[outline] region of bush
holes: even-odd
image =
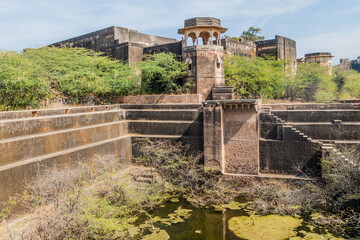
[[[147,211],[151,210],[169,198],[161,181],[150,183],[141,183],[135,182],[128,172],[121,168],[120,163],[111,156],[103,156],[98,159],[90,162],[82,163],[72,169],[62,169],[52,168],[43,170],[32,184],[28,188],[21,200],[22,204],[32,213],[31,218],[32,224],[21,229],[21,239],[140,239],[143,234],[152,230],[148,219],[143,225],[135,224],[138,216],[149,215]]]
[[[43,76],[41,66],[26,58],[24,55],[8,51],[0,51],[0,110],[7,110],[22,109],[28,107],[38,107],[41,101],[46,98],[50,91],[50,85]]]
[[[74,98],[86,97],[94,95],[100,97],[115,95],[126,95],[130,93],[135,93],[138,89],[139,83],[138,78],[133,70],[128,65],[116,60],[108,58],[102,53],[95,52],[92,50],[81,48],[54,48],[46,47],[44,48],[26,50],[23,54],[25,58],[29,59],[42,67],[42,73],[52,85],[58,91]]]
[[[298,65],[296,75],[289,78],[286,82],[286,96],[292,99],[301,98],[307,101],[313,101],[315,100],[319,102],[335,100],[336,96],[336,87],[335,83],[331,80],[331,76],[327,67],[320,66],[318,63],[304,63]]]
[[[348,71],[336,70],[334,74],[333,80],[337,86],[338,94],[339,94],[338,98],[341,99],[345,99],[360,98],[360,73],[354,70],[346,70]]]
[[[220,174],[216,172],[205,171],[204,168],[202,155],[192,153],[189,149],[189,145],[184,141],[175,142],[165,141],[150,141],[148,138],[137,142],[134,147],[136,155],[134,159],[134,163],[154,167],[162,178],[173,186],[174,194],[182,196],[185,195],[190,202],[197,206],[203,206],[212,203],[219,203],[228,202],[234,199],[236,195],[232,190],[221,182]]]
[[[148,55],[144,61],[139,63],[138,66],[141,71],[142,84],[141,82],[143,92],[152,94],[167,93],[165,94],[176,93],[184,93],[188,92],[190,87],[191,87],[191,83],[184,83],[183,79],[187,74],[187,65],[178,60],[176,55],[169,53],[159,53],[152,55]]]
[[[235,91],[235,94],[245,98],[281,98],[284,93],[284,82],[286,77],[285,62],[269,58],[265,59],[260,57],[254,58],[232,55],[234,56],[227,56],[225,60],[225,77],[226,85],[233,86]]]
[[[41,101],[55,97],[66,98],[70,98],[76,101],[82,98],[90,97],[94,96],[99,98],[106,99],[115,95],[122,95],[135,94],[140,92],[140,82],[139,78],[131,67],[117,60],[110,59],[101,53],[97,53],[91,50],[79,48],[59,48],[45,47],[38,49],[28,49],[21,53],[2,51],[0,53],[0,104],[4,110],[22,109],[29,107],[35,108],[40,106]]]

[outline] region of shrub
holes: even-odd
[[[111,59],[107,57],[102,53],[95,52],[92,50],[81,48],[58,48],[46,47],[38,49],[29,49],[24,52],[24,56],[42,67],[42,73],[52,85],[58,91],[74,98],[86,97],[94,95],[100,97],[112,95],[126,95],[130,93],[135,93],[138,89],[139,81],[135,73],[128,65],[123,63],[118,60]]]
[[[260,57],[254,58],[232,55],[234,56],[227,56],[225,60],[225,77],[226,85],[233,86],[236,94],[246,98],[279,98],[283,96],[284,92],[284,83],[286,75],[285,66],[285,62],[269,58],[265,59]]]
[[[342,99],[360,98],[360,73],[354,70],[346,70],[348,71],[337,70],[334,74],[333,80],[337,86],[337,89],[339,93],[339,98]]]
[[[43,99],[44,100],[49,93],[50,89],[50,85],[49,84],[41,73],[41,67],[22,55],[14,52],[6,51],[0,51],[0,109],[2,105],[3,110],[9,110],[20,109],[28,107],[38,107]]]
[[[296,75],[290,78],[286,83],[286,96],[292,99],[298,98],[302,98],[306,101],[313,101],[315,100],[319,102],[335,100],[336,96],[336,87],[335,83],[331,79],[331,75],[329,75],[328,68],[322,66],[317,63],[304,63],[298,65]]]
[[[0,51],[0,104],[4,110],[22,109],[28,107],[39,108],[41,101],[59,96],[61,98],[70,98],[76,101],[82,98],[90,97],[94,96],[105,100],[114,95],[122,95],[135,94],[140,92],[140,81],[134,70],[128,65],[117,60],[110,59],[101,53],[97,53],[91,50],[79,48],[61,48],[46,47],[38,49],[26,49],[23,53],[18,53],[6,51]]]
[[[204,171],[203,156],[192,152],[189,149],[190,146],[184,141],[175,142],[165,141],[150,141],[148,138],[137,142],[134,147],[136,154],[134,161],[135,163],[154,167],[162,178],[173,186],[176,195],[185,195],[190,202],[197,206],[202,206],[211,203],[219,203],[228,202],[236,196],[230,187],[225,186],[221,181],[220,176],[218,172]]]
[[[31,219],[32,223],[30,227],[23,227],[21,239],[141,239],[141,235],[152,230],[150,224],[135,225],[136,218],[142,214],[149,215],[147,212],[167,200],[168,196],[161,181],[150,183],[139,183],[134,181],[127,171],[123,170],[118,161],[111,156],[102,156],[96,160],[80,164],[72,169],[63,169],[51,168],[43,170],[32,184],[28,186],[21,202],[32,212]]]
[[[191,83],[184,83],[183,79],[187,73],[187,65],[178,60],[177,56],[171,53],[160,53],[152,55],[148,55],[144,61],[139,63],[138,66],[141,71],[142,84],[141,82],[143,92],[156,94],[163,93],[184,93],[188,92],[191,85]]]

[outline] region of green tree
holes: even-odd
[[[286,96],[291,99],[295,99],[299,98],[306,101],[316,101],[321,102],[334,100],[336,97],[336,84],[331,80],[331,76],[327,67],[322,66],[317,63],[304,63],[298,65],[296,75],[294,76],[289,76],[286,82]]]
[[[187,92],[192,84],[183,82],[183,78],[187,75],[187,70],[188,68],[186,64],[178,60],[177,56],[171,53],[160,53],[156,54],[147,56],[145,61],[139,63],[137,66],[141,71],[141,80],[142,91],[148,93],[154,94],[165,93],[180,93]]]
[[[267,98],[281,98],[284,94],[284,83],[286,76],[285,62],[269,58],[266,59],[261,57],[251,58],[233,55],[234,56],[227,56],[225,60],[225,75],[226,85],[233,86],[235,90],[235,94],[245,98],[256,98],[260,97]]]
[[[337,86],[338,94],[338,98],[341,99],[345,99],[360,98],[360,73],[354,70],[336,70],[334,74],[333,80]]]
[[[238,37],[234,36],[235,37],[231,37],[226,35],[225,36],[226,39],[230,39],[236,41],[240,41],[243,37],[243,39],[248,40],[254,41],[261,40],[265,39],[265,37],[259,35],[262,29],[258,28],[250,27],[247,31],[243,31],[242,35]]]
[[[254,41],[258,40],[262,40],[266,37],[259,35],[262,30],[263,29],[251,27],[246,31],[243,31],[242,36],[241,34],[241,38],[243,38],[247,40],[251,40]]]

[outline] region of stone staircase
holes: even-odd
[[[126,105],[121,105],[122,109],[126,109],[126,118],[129,123],[129,132],[132,136],[132,140],[136,141],[143,138],[148,138],[151,140],[168,140],[175,141],[179,139],[185,139],[190,145],[193,150],[198,151],[202,150],[203,142],[203,121],[202,117],[201,104],[145,104],[141,105],[131,104]]]
[[[142,183],[151,183],[160,179],[155,169],[155,168],[150,167],[136,166],[131,166],[127,171],[128,173],[132,178],[134,180],[137,182]]]
[[[284,141],[302,142],[303,141],[311,143],[314,145],[318,145],[318,149],[321,153],[322,158],[323,157],[331,155],[335,156],[346,161],[350,164],[354,165],[354,163],[344,156],[339,149],[336,148],[335,142],[328,139],[314,139],[310,137],[297,128],[298,127],[305,123],[293,122],[288,122],[274,114],[281,113],[280,116],[285,116],[287,111],[276,111],[272,112],[270,107],[264,107],[260,116],[262,129],[261,130],[261,137],[264,139],[274,139]],[[317,111],[315,117],[313,114],[312,118],[307,115],[302,112],[309,112],[307,111],[301,111],[300,117],[298,118],[293,117],[290,115],[289,119],[295,120],[304,120],[310,122],[313,118],[318,116],[322,112]],[[349,119],[357,119],[359,115],[360,111],[359,113],[353,113]],[[322,116],[320,120],[324,120],[324,116]],[[316,132],[311,135],[316,136]],[[340,118],[341,114],[337,113]],[[268,130],[272,127],[272,131]],[[297,153],[301,155],[301,152]]]

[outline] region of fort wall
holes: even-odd
[[[320,159],[324,152],[333,151],[341,155],[341,150],[349,146],[360,149],[360,109],[356,108],[358,103],[326,104],[278,104],[262,105],[256,100],[209,100],[198,103],[154,103],[143,98],[143,104],[133,103],[99,106],[0,112],[0,149],[3,154],[0,158],[0,202],[7,200],[11,196],[22,191],[26,185],[47,167],[70,167],[80,161],[90,161],[95,158],[110,156],[117,159],[124,165],[131,164],[132,144],[140,139],[163,140],[177,141],[183,138],[189,143],[193,152],[204,152],[204,165],[206,169],[219,170],[226,176],[238,177],[251,176],[271,178],[275,175],[290,178],[302,177],[305,173],[318,178],[321,174]]]

